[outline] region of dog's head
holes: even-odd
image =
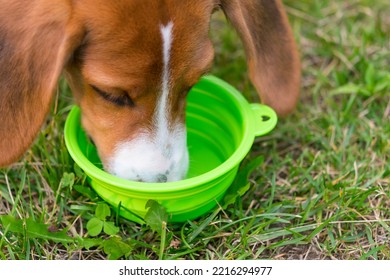
[[[59,77],[63,70],[82,113],[82,125],[95,144],[106,170],[115,175],[128,179],[150,182],[174,181],[184,177],[188,167],[185,121],[185,99],[189,90],[210,67],[213,59],[213,48],[208,35],[211,13],[221,7],[242,39],[246,52],[251,79],[264,103],[269,104],[281,115],[291,112],[297,102],[300,75],[298,57],[286,16],[279,1],[198,0],[194,1],[170,0],[122,0],[114,1],[92,0],[75,1],[63,0],[6,1],[0,0],[0,166],[8,164],[18,159],[31,144],[45,119]]]

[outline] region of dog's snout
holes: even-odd
[[[156,182],[161,183],[181,180],[186,176],[189,164],[189,157],[186,142],[186,132],[184,127],[176,131],[163,143],[153,140],[153,137],[147,134],[142,134],[137,138],[117,145],[115,152],[106,163],[105,167],[107,171],[119,177],[130,180],[142,182]]]

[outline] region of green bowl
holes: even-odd
[[[80,124],[81,113],[77,106],[72,109],[67,119],[65,127],[65,139],[68,150],[72,158],[87,175],[91,185],[100,197],[113,206],[120,215],[130,220],[141,223],[147,211],[144,207],[149,200],[155,200],[166,208],[171,222],[181,222],[197,218],[214,208],[232,183],[237,173],[240,163],[249,151],[256,137],[266,134],[274,128],[277,122],[277,116],[271,108],[260,104],[249,104],[239,92],[225,82],[213,76],[205,76],[193,87],[188,96],[186,113],[187,135],[187,145],[189,150],[190,166],[186,179],[177,182],[157,183],[134,182],[116,177],[104,171],[95,147],[88,140]]]

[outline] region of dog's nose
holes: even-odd
[[[160,183],[164,183],[167,182],[168,178],[167,175],[163,174],[159,174],[158,176],[157,174],[157,179],[156,181]]]

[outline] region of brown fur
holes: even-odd
[[[222,0],[223,9],[229,19],[237,30],[243,42],[246,52],[250,77],[259,94],[261,99],[264,103],[273,107],[278,114],[284,116],[291,112],[295,107],[299,96],[300,80],[300,63],[293,37],[287,18],[282,6],[281,1],[264,1],[248,0],[244,1],[236,0]]]
[[[82,112],[82,121],[85,129],[95,142],[103,161],[112,154],[115,144],[126,139],[131,139],[142,129],[153,129],[152,119],[161,81],[162,64],[160,25],[172,20],[174,24],[174,38],[171,53],[171,82],[173,89],[170,100],[170,118],[184,122],[185,96],[188,90],[210,67],[213,57],[213,50],[208,34],[210,15],[217,6],[221,6],[225,13],[239,33],[245,46],[251,78],[262,100],[276,109],[279,114],[284,115],[293,109],[298,99],[300,72],[297,52],[287,20],[280,1],[236,0],[201,0],[193,1],[171,0],[118,0],[114,1],[98,0],[18,0],[12,1],[0,0],[0,166],[5,166],[17,160],[31,145],[46,117],[57,82],[63,70]],[[117,106],[105,100],[92,89],[91,84],[113,95],[128,94],[136,104],[135,108]]]

